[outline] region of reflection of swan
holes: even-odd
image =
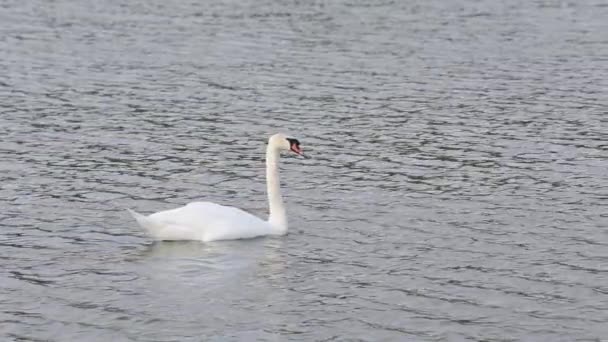
[[[186,241],[155,241],[148,245],[138,253],[138,257],[144,259],[163,260],[166,262],[174,262],[172,260],[180,260],[184,263],[194,263],[205,266],[211,269],[221,269],[228,268],[241,263],[245,260],[255,260],[259,258],[260,249],[266,253],[267,249],[260,248],[264,246],[276,246],[268,242],[275,242],[275,239],[261,239],[255,240],[245,241],[239,240],[223,241],[222,243],[202,244],[197,241],[188,240]],[[276,239],[277,241],[281,241],[284,239]]]
[[[251,238],[266,235],[284,235],[287,231],[287,217],[280,189],[278,170],[278,164],[281,150],[291,150],[297,154],[302,155],[298,140],[289,138],[282,134],[274,134],[269,140],[266,153],[266,168],[267,186],[270,214],[267,222],[261,219],[235,207],[224,206],[209,202],[194,202],[179,208],[158,212],[151,215],[145,216],[128,209],[140,226],[146,229],[155,240],[193,240],[208,241],[238,239]]]

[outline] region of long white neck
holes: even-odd
[[[279,167],[279,162],[280,154],[279,150],[269,145],[266,152],[266,169],[267,191],[269,203],[269,214],[268,223],[276,229],[278,234],[284,234],[287,230],[287,220],[286,211],[280,191]]]

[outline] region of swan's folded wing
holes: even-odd
[[[192,239],[207,241],[249,238],[269,234],[271,229],[269,225],[266,221],[260,219],[253,215],[235,207],[224,206],[209,202],[194,202],[182,207],[152,214],[148,217],[164,227],[159,235],[165,236],[161,239],[170,239],[173,235],[169,227],[176,229],[176,237],[180,237],[173,240],[186,239],[181,236],[186,236]]]

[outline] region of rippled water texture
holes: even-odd
[[[9,0],[0,2],[0,331],[3,341],[512,341],[599,341],[608,337],[608,5],[603,1],[395,1],[375,0],[301,1],[291,0],[143,1]],[[266,216],[263,154],[266,137],[283,130],[299,138],[312,159],[285,158],[281,170],[291,227],[287,237],[211,243],[152,243],[123,208],[149,213],[198,200],[213,200]]]

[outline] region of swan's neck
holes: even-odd
[[[279,163],[280,154],[278,149],[268,146],[266,154],[266,167],[267,191],[269,202],[269,216],[268,221],[272,227],[276,229],[278,234],[284,234],[287,230],[287,219],[286,212],[281,193],[280,194]]]

